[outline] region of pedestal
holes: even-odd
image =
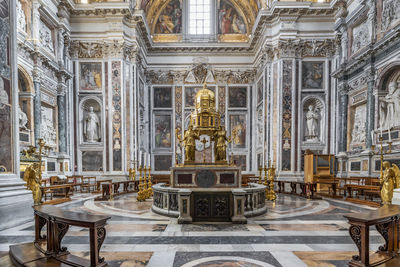
[[[398,189],[394,189],[392,201],[392,204],[400,205],[400,188],[396,188]]]
[[[32,210],[33,200],[31,191],[27,190],[25,186],[25,182],[18,178],[13,178],[9,179],[0,179],[0,230],[6,229],[29,221],[33,219],[33,214]]]

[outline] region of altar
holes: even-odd
[[[171,168],[170,184],[175,188],[239,188],[241,185],[241,173],[240,168],[235,166],[225,165],[202,164],[197,166],[195,165],[187,165],[176,167]]]
[[[207,88],[205,83],[203,88],[195,96],[195,108],[190,117],[190,123],[182,136],[177,128],[176,137],[178,142],[184,149],[183,162],[176,162],[176,166],[170,168],[170,186],[160,183],[152,187],[154,196],[152,210],[159,214],[178,218],[178,223],[207,222],[220,222],[247,223],[247,217],[259,215],[266,212],[265,199],[265,186],[261,184],[250,183],[247,187],[242,187],[241,169],[227,160],[227,143],[232,143],[232,138],[227,136],[225,128],[221,123],[220,115],[215,108],[215,94]],[[207,162],[205,147],[209,142],[214,142],[208,146],[213,148],[213,162]],[[203,142],[202,159],[196,158],[197,147],[196,143]]]

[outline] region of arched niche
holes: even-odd
[[[30,77],[28,73],[23,67],[19,66],[18,69],[18,78],[19,100],[19,106],[18,115],[20,135],[20,142],[23,146],[28,145],[33,145],[34,116],[33,101],[34,96],[33,92],[34,92],[33,82]]]
[[[383,131],[387,131],[396,129],[400,129],[400,66],[397,62],[397,64],[389,64],[386,68],[382,70],[377,80],[378,90],[377,106],[378,114],[378,118],[376,126]]]
[[[324,128],[325,122],[325,108],[324,101],[320,97],[316,96],[309,96],[304,98],[302,102],[302,119],[303,123],[302,134],[302,141],[306,144],[320,144],[324,142],[325,136]]]
[[[79,107],[79,111],[80,116],[79,123],[80,134],[79,139],[81,144],[86,145],[98,145],[102,143],[103,139],[104,128],[103,117],[102,111],[103,111],[101,102],[100,98],[88,96],[81,99]]]

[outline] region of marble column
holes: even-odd
[[[59,152],[61,153],[65,153],[67,152],[66,139],[66,104],[65,106],[66,100],[66,87],[65,83],[59,83],[58,88],[57,100],[58,110],[58,122],[59,144]]]
[[[366,129],[366,147],[368,151],[371,147],[372,143],[372,138],[371,133],[374,129],[375,121],[375,106],[374,87],[374,77],[375,77],[373,72],[371,72],[370,75],[369,79],[367,83],[368,87],[367,92],[367,108]]]
[[[41,138],[41,130],[40,132],[41,126],[41,82],[39,76],[39,75],[34,73],[33,78],[34,87],[35,91],[34,104],[34,133],[35,145],[39,144],[38,143],[38,139]]]
[[[342,84],[339,86],[340,102],[339,112],[340,126],[340,131],[339,146],[338,144],[339,149],[339,153],[342,152],[346,153],[347,148],[347,127],[348,107],[348,89],[346,84]]]

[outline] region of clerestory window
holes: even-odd
[[[210,4],[211,0],[189,0],[189,35],[207,35],[211,34],[211,6]]]

